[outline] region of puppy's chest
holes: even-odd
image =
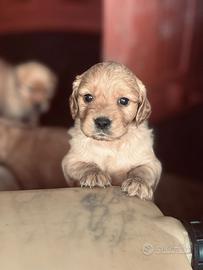
[[[106,171],[110,173],[111,174],[116,174],[118,173],[127,171],[138,164],[139,164],[140,156],[140,151],[136,150],[136,145],[131,144],[124,144],[119,147],[109,146],[111,145],[105,146],[92,146],[90,151],[88,155],[89,162],[93,162],[97,164],[101,169]]]

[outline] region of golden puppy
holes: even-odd
[[[39,120],[40,115],[45,112],[49,109],[50,102],[53,96],[56,85],[56,77],[52,71],[45,66],[39,63],[35,62],[30,62],[13,67],[7,63],[0,61],[0,116],[3,117],[30,124],[37,124]]]
[[[145,87],[139,79],[128,69],[123,65],[113,62],[103,62],[95,65],[81,75],[77,77],[73,84],[73,92],[70,98],[70,106],[72,115],[75,120],[75,125],[68,133],[73,137],[70,141],[70,150],[61,163],[65,177],[69,184],[78,181],[81,186],[90,187],[98,186],[103,187],[111,185],[121,185],[122,191],[126,192],[129,196],[137,196],[143,199],[152,199],[154,191],[159,181],[161,172],[161,164],[157,159],[153,151],[153,139],[152,132],[148,127],[146,121],[150,114],[151,108],[146,96],[146,91]]]

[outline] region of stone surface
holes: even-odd
[[[120,188],[92,189],[77,188],[73,189],[42,190],[1,192],[0,195],[0,255],[1,269],[8,270],[68,270],[84,270],[95,269],[100,270],[111,269],[121,270],[148,269],[183,270],[191,269],[185,252],[189,252],[186,245],[183,249],[181,243],[188,245],[188,240],[181,225],[177,220],[163,216],[159,209],[153,203],[128,197],[121,193]]]

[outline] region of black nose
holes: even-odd
[[[40,111],[41,109],[41,104],[39,103],[34,103],[34,110],[36,111]]]
[[[96,127],[99,129],[104,130],[109,128],[111,124],[111,120],[107,119],[109,118],[103,117],[99,117],[94,120],[95,122]]]

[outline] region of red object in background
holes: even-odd
[[[152,117],[152,121],[157,122],[178,112],[186,109],[190,106],[203,100],[199,90],[186,86],[187,76],[194,74],[189,74],[190,65],[195,23],[197,18],[196,13],[197,0],[154,0],[150,1],[136,0],[104,0],[103,45],[103,56],[105,60],[114,60],[123,63],[133,70],[144,82],[149,90],[149,95],[153,110]]]
[[[0,34],[48,31],[56,31],[92,33],[97,34],[103,32],[103,58],[107,60],[115,60],[123,63],[130,67],[147,86],[149,95],[153,110],[152,117],[152,121],[157,122],[183,111],[196,104],[202,103],[203,97],[202,89],[203,85],[201,61],[203,57],[200,53],[201,47],[200,36],[203,36],[203,29],[201,25],[203,22],[203,0],[150,0],[146,1],[140,0],[42,0],[0,0]],[[103,27],[102,24],[102,4],[103,6]]]
[[[11,33],[15,32],[36,31],[80,31],[97,32],[101,31],[101,0],[30,0],[0,0],[0,33]]]

